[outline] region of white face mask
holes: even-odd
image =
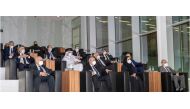
[[[104,50],[103,55],[106,55],[106,52]]]
[[[21,54],[24,54],[25,52],[25,50],[23,50],[22,49]]]
[[[39,61],[39,65],[42,66],[43,65],[43,61]]]
[[[133,62],[131,60],[127,60],[127,63],[131,64]]]
[[[78,52],[79,52],[79,48],[76,48],[75,51]]]
[[[97,59],[100,59],[100,56],[97,56]]]
[[[71,51],[69,54],[68,52],[68,56],[72,56],[72,55]]]
[[[96,65],[96,61],[94,61],[93,60],[92,65]]]
[[[168,63],[166,63],[165,62],[164,67],[168,67]]]

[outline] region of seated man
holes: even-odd
[[[4,58],[5,62],[6,60],[15,58],[16,54],[16,49],[14,47],[14,42],[12,41],[11,40],[8,44],[8,48],[7,46],[4,50]]]
[[[102,55],[105,60],[111,62],[112,63],[116,63],[113,61],[113,57],[108,51],[104,50],[103,51]]]
[[[77,59],[82,60],[83,59],[82,54],[79,50],[80,50],[79,47],[76,47],[74,51],[73,50],[73,55],[77,57]]]
[[[34,70],[34,86],[35,92],[39,92],[39,87],[41,82],[47,82],[48,84],[49,90],[50,92],[54,92],[55,84],[54,79],[55,78],[51,75],[52,71],[43,65],[42,57],[39,56],[35,58],[35,64],[32,69]]]
[[[18,50],[19,54],[19,56],[17,56],[16,60],[17,64],[17,68],[21,71],[25,69],[29,69],[29,66],[31,62],[31,59],[29,55],[25,54],[25,48],[24,47],[20,47]]]
[[[92,81],[94,85],[95,89],[95,92],[99,92],[103,90],[100,89],[103,89],[104,90],[102,86],[103,81],[104,82],[108,85],[105,85],[111,87],[111,83],[110,78],[106,75],[108,74],[108,70],[107,70],[98,63],[96,62],[95,58],[91,56],[88,61],[89,64],[87,70],[88,71],[91,73],[92,73]],[[106,80],[108,81],[106,83],[105,79]],[[108,82],[109,79],[110,82]],[[108,91],[110,91],[109,89]]]
[[[134,65],[132,66],[136,69],[136,73],[143,73],[144,72],[144,68],[142,63],[139,63],[132,59],[132,54],[128,52],[127,52],[125,56],[125,59],[130,60],[132,62],[129,64]]]
[[[110,61],[106,61],[103,57],[100,56],[98,52],[94,53],[93,55],[98,63],[103,66],[110,70],[112,70],[113,67],[111,62]]]
[[[96,61],[101,67],[105,69],[106,73],[103,73],[106,75],[103,75],[105,83],[106,83],[106,88],[109,90],[107,91],[112,91],[112,85],[110,77],[110,76],[109,72],[110,74],[113,70],[112,71],[113,68],[111,64],[107,64],[105,60],[104,59],[100,57],[99,52],[98,54],[97,52],[92,55],[94,56]]]
[[[67,67],[69,69],[71,69],[76,70],[81,72],[83,69],[83,65],[81,64],[81,60],[77,59],[77,57],[73,55],[73,53],[72,49],[67,49],[65,55],[62,60],[62,61],[66,61]]]
[[[56,59],[52,52],[52,45],[48,45],[47,47],[48,51],[46,53],[46,59],[55,60]]]
[[[179,73],[174,70],[169,66],[168,67],[168,63],[167,60],[163,59],[161,61],[162,66],[159,67],[159,71],[162,72],[170,72],[171,73],[171,77],[174,82],[175,87],[176,91],[183,91],[185,88],[185,79],[184,75],[179,75]],[[179,83],[180,81],[180,85]]]
[[[143,91],[143,86],[141,78],[136,75],[137,73],[137,69],[135,65],[133,63],[131,59],[132,58],[130,58],[127,56],[126,56],[123,61],[122,73],[123,72],[124,73],[128,72],[130,76],[129,79],[131,85],[130,89],[131,87],[130,91],[135,92],[139,92]]]

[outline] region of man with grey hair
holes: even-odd
[[[168,67],[168,63],[166,59],[162,59],[161,62],[162,66],[159,67],[159,71],[162,72],[170,72],[171,73],[171,77],[174,82],[175,87],[176,91],[183,91],[185,88],[185,79],[184,75],[179,75],[179,73],[174,70],[169,66]],[[179,83],[180,81],[180,85]]]

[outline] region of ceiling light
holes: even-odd
[[[148,21],[143,20],[140,22],[146,23],[150,21]]]

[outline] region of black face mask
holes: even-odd
[[[34,46],[38,46],[38,44],[34,44]]]

